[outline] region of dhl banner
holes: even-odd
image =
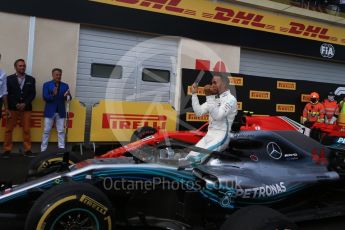
[[[229,3],[214,2],[209,0],[180,0],[91,0],[89,1],[130,8],[171,15],[216,23],[262,31],[324,42],[329,42],[341,45],[345,45],[345,28],[314,21],[294,18],[286,15],[282,15],[259,10],[249,9],[243,6],[236,5]]]
[[[67,142],[84,142],[85,125],[86,117],[86,110],[85,106],[80,103],[78,99],[73,99],[70,103],[69,119],[68,126],[68,133]],[[31,136],[32,142],[41,142],[42,138],[42,134],[44,126],[44,106],[45,104],[42,98],[38,98],[33,101],[33,110],[31,116]],[[22,142],[22,130],[18,121],[18,125],[15,128],[13,134],[13,142]],[[0,137],[0,141],[3,142],[4,138],[4,134],[6,125],[6,117],[3,110],[2,114],[1,125]],[[57,134],[55,124],[52,129],[51,134],[49,141],[52,142],[57,142]]]
[[[92,116],[90,136],[90,141],[94,142],[125,141],[129,141],[134,131],[139,128],[145,126],[150,126],[159,130],[176,131],[176,125],[177,113],[170,104],[143,102],[131,102],[107,100],[102,100],[92,108]]]
[[[271,115],[286,116],[298,122],[299,122],[304,106],[310,99],[309,94],[314,91],[319,92],[321,102],[326,98],[329,91],[334,91],[343,85],[297,80],[290,80],[266,77],[226,73],[234,79],[242,79],[237,81],[243,84],[229,84],[230,91],[237,99],[237,103],[239,114],[241,111],[250,111],[254,112],[254,116],[258,115],[263,116]],[[201,73],[200,70],[186,69],[182,69],[182,79],[179,130],[189,130],[193,128],[198,128],[203,124],[208,121],[208,114],[198,117],[194,113],[191,103],[190,87]],[[199,85],[201,89],[205,85],[211,83],[212,76],[212,72],[206,71],[200,81]],[[205,94],[198,94],[200,105],[206,101]],[[338,101],[343,98],[335,97]]]

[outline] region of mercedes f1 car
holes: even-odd
[[[175,140],[182,141],[191,145],[195,145],[206,133],[208,123],[204,123],[199,129],[191,131],[161,131],[151,127],[144,126],[135,131],[132,136],[129,144],[112,150],[104,154],[94,154],[100,158],[114,158],[123,156],[127,153],[129,149],[133,150],[145,145],[153,144],[165,140]],[[240,130],[244,131],[247,130],[284,130],[297,131],[309,135],[310,130],[294,121],[286,117],[270,116],[243,116],[239,113],[233,125],[232,130],[236,132]],[[63,161],[63,157],[64,153],[44,153],[37,157],[29,164],[28,177],[35,177],[44,175],[59,170]],[[69,155],[69,159],[68,164],[75,164],[83,160],[81,156],[72,152]]]
[[[172,229],[297,229],[295,222],[341,215],[345,215],[344,186],[345,154],[343,145],[330,149],[316,141],[294,130],[281,130],[275,131],[254,129],[235,131],[228,149],[222,152],[212,152],[194,146],[184,140],[168,139],[149,141],[154,139],[154,134],[123,148],[121,157],[90,159],[62,169],[45,176],[2,191],[0,197],[0,217],[12,217],[25,219],[25,229],[106,229],[127,228],[131,226],[152,226]],[[188,164],[183,158],[191,151],[206,153],[208,157],[198,164]]]

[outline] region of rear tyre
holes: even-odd
[[[240,209],[230,216],[224,223],[219,230],[231,230],[235,229],[248,230],[286,230],[284,229],[294,230],[298,229],[296,225],[284,215],[270,208],[263,206],[249,206]]]
[[[58,171],[60,169],[63,162],[63,153],[42,153],[41,155],[33,159],[30,163],[28,169],[27,179],[29,179],[35,177],[43,176],[49,174],[49,173]],[[69,160],[68,164],[70,165],[75,164],[83,160],[81,156],[78,154],[72,152],[70,153],[69,154]]]
[[[112,228],[113,216],[113,209],[111,204],[107,197],[97,188],[89,184],[72,182],[68,182],[52,188],[38,198],[29,212],[25,224],[25,230],[39,230],[52,229],[56,230],[63,229],[88,229],[111,230]]]
[[[134,142],[139,140],[144,139],[144,138],[154,134],[157,133],[157,129],[147,126],[145,126],[138,129],[133,133],[131,137],[130,142]]]

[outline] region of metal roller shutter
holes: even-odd
[[[245,49],[241,49],[240,73],[250,75],[277,78],[281,78],[297,80],[304,80],[322,82],[343,84],[344,82],[345,65],[343,64],[311,59],[280,54],[267,53]]]
[[[80,32],[78,61],[77,80],[76,97],[87,106],[86,139],[87,141],[89,130],[91,109],[93,105],[102,99],[109,99],[129,101],[152,101],[169,103],[173,105],[176,77],[176,65],[179,39],[168,37],[158,37],[128,32],[118,31],[82,26]],[[122,71],[122,75],[119,79],[91,76],[92,65],[96,65],[120,66]],[[157,69],[169,72],[170,76],[169,83],[142,81],[142,71],[145,69]]]

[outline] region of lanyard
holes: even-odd
[[[23,78],[19,78],[18,76],[18,82],[21,90],[22,90],[25,82],[25,77]]]

